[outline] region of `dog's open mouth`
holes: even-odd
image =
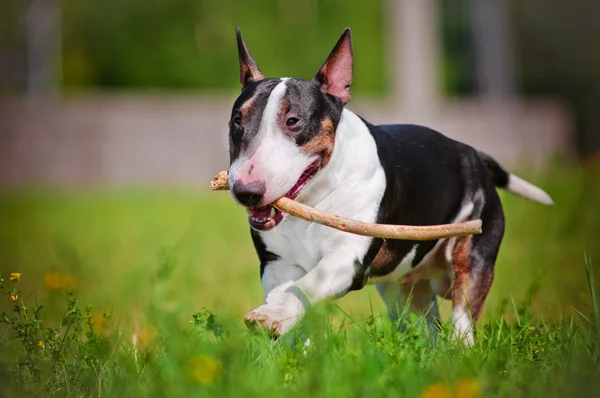
[[[278,225],[284,219],[284,213],[270,204],[264,207],[248,208],[247,211],[249,215],[248,220],[251,227],[259,231],[267,231]],[[300,193],[302,189],[316,174],[320,168],[320,161],[318,160],[310,165],[302,174],[296,183],[288,193],[284,196],[294,200]]]

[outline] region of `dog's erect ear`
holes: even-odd
[[[338,98],[345,104],[350,100],[350,86],[352,81],[353,69],[353,55],[351,33],[350,29],[346,28],[332,51],[326,61],[315,76],[314,80],[320,84],[323,91]]]
[[[264,79],[264,76],[259,69],[247,48],[242,37],[239,27],[236,27],[236,31],[238,50],[240,73],[240,81],[243,88],[252,83]]]

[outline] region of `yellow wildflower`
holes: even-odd
[[[479,398],[482,394],[481,387],[478,381],[472,378],[466,378],[461,380],[460,380],[454,385],[453,392],[453,398]]]
[[[18,295],[14,294],[11,294],[10,296],[10,300],[14,302],[16,302],[18,299]]]
[[[421,394],[421,398],[479,398],[482,394],[481,387],[477,380],[470,378],[465,378],[455,383],[452,389],[446,384],[442,382],[438,382],[430,385],[423,390]]]
[[[10,277],[10,281],[15,282],[20,280],[22,275],[21,273],[15,272],[16,273],[11,273]]]
[[[452,393],[450,389],[446,384],[441,382],[437,382],[432,384],[428,386],[422,391],[421,396],[423,398],[452,398]]]
[[[218,358],[200,355],[190,359],[188,369],[189,376],[195,381],[202,384],[210,384],[219,377],[222,370],[222,365]]]
[[[38,346],[43,349],[45,349],[45,344],[41,341],[39,341]]]

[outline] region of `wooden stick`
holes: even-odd
[[[386,239],[397,239],[423,241],[482,233],[482,223],[480,219],[451,224],[424,226],[412,226],[368,223],[350,219],[326,213],[288,198],[283,197],[272,203],[276,208],[291,215],[311,222],[315,222],[324,225],[343,231],[360,235]],[[228,175],[227,171],[221,171],[211,183],[211,189],[216,190],[229,190],[227,182]]]

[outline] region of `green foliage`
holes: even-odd
[[[267,76],[291,76],[311,79],[324,61],[346,26],[353,27],[355,51],[360,54],[356,61],[355,89],[364,93],[382,93],[385,81],[383,51],[383,5],[378,1],[340,0],[289,2],[273,0],[246,1],[184,0],[132,0],[124,2],[117,0],[65,0],[64,5],[64,83],[70,90],[78,87],[135,88],[190,88],[239,90],[239,74],[234,27],[239,24],[249,47],[259,66]]]
[[[219,337],[222,333],[221,327],[216,323],[216,319],[214,314],[208,309],[204,308],[202,311],[192,315],[191,324],[195,330],[198,330],[204,332],[210,332]]]
[[[99,376],[99,372],[115,349],[112,342],[95,325],[98,321],[91,315],[92,305],[82,310],[72,290],[68,292],[66,309],[59,326],[54,327],[46,326],[42,306],[30,306],[20,296],[21,292],[14,286],[5,293],[13,304],[12,315],[4,312],[0,315],[0,325],[5,325],[9,336],[14,339],[11,344],[4,346],[2,352],[13,352],[17,355],[9,371],[0,372],[0,375],[9,375],[12,383],[33,393],[40,391],[54,393],[75,388],[82,392],[88,392],[94,389],[94,383]],[[6,289],[1,277],[0,279],[0,289]],[[102,317],[110,320],[110,314],[106,313]],[[11,365],[2,361],[0,365],[7,367]],[[3,361],[9,357],[2,357]]]
[[[32,395],[167,396],[211,395],[226,396],[259,396],[265,393],[328,396],[426,396],[440,390],[465,398],[484,396],[563,396],[576,393],[591,396],[600,392],[600,387],[585,382],[600,375],[595,363],[595,335],[592,324],[576,314],[558,323],[549,323],[541,317],[530,315],[510,321],[494,314],[477,332],[477,344],[467,349],[450,338],[452,325],[445,323],[436,339],[426,331],[424,318],[407,313],[398,323],[392,323],[383,316],[371,314],[365,322],[352,322],[352,328],[336,327],[330,322],[323,326],[310,320],[331,315],[331,310],[317,307],[304,324],[304,330],[274,341],[264,334],[258,334],[230,326],[220,329],[214,314],[206,309],[192,316],[191,326],[182,328],[167,322],[162,324],[163,336],[148,343],[132,343],[119,338],[109,339],[94,326],[89,306],[83,313],[72,290],[66,297],[67,309],[59,328],[43,327],[41,307],[29,308],[24,299],[15,304],[13,317],[3,314],[1,322],[11,328],[6,332],[11,339],[2,342],[3,352],[20,345],[20,354],[15,357],[1,356],[0,374],[3,378],[2,392],[9,395],[18,391]],[[306,335],[311,337],[310,344],[305,344]],[[397,332],[401,325],[406,331]]]

